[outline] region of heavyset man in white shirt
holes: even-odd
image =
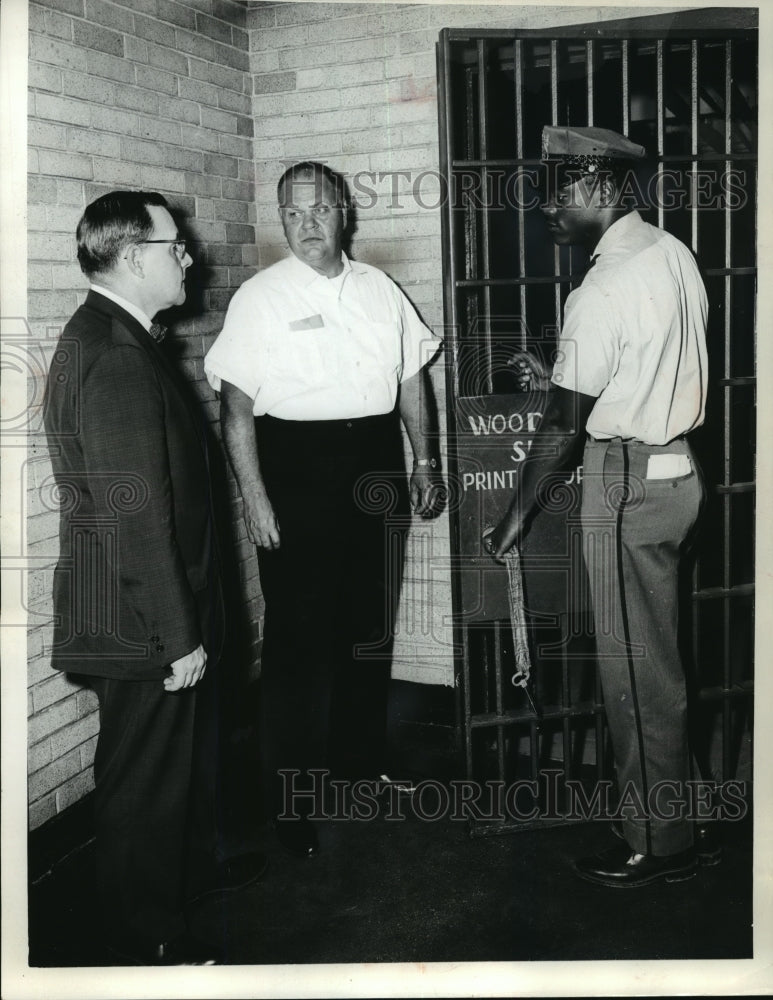
[[[557,169],[554,190],[544,212],[553,240],[560,245],[583,245],[593,255],[584,281],[567,298],[548,408],[541,431],[555,436],[555,455],[546,462],[528,462],[509,511],[484,544],[500,560],[520,536],[539,501],[540,478],[563,465],[587,434],[583,464],[582,527],[594,614],[597,654],[622,803],[630,805],[622,824],[623,844],[575,864],[581,877],[609,886],[639,886],[658,880],[676,881],[692,877],[697,865],[686,784],[689,775],[685,679],[677,645],[677,582],[680,552],[697,518],[704,494],[700,473],[685,435],[703,423],[707,381],[706,294],[693,255],[677,238],[646,223],[623,203],[622,171],[645,154],[643,148],[606,129],[546,127],[543,132],[543,158]]]
[[[351,778],[377,778],[383,770],[387,696],[394,615],[401,574],[401,540],[409,517],[399,420],[404,423],[415,456],[409,495],[415,512],[429,517],[438,499],[436,420],[423,367],[438,343],[397,286],[377,268],[348,259],[341,249],[347,216],[344,179],[320,163],[305,162],[286,170],[278,185],[280,216],[292,255],[255,275],[238,290],[230,304],[223,330],[204,361],[207,378],[221,396],[223,436],[241,491],[249,537],[257,546],[266,611],[262,663],[264,761],[270,784],[271,808],[279,815],[287,805],[280,770],[300,771],[295,787],[310,788],[309,769],[327,766],[330,737],[337,772]],[[319,848],[314,827],[306,820],[276,824],[281,843],[296,855],[313,856]],[[295,802],[304,817],[310,812],[308,799]]]

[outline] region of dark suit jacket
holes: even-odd
[[[211,661],[218,656],[222,607],[206,450],[205,418],[186,385],[165,356],[164,351],[129,313],[102,295],[92,291],[64,329],[50,366],[45,405],[45,423],[60,503],[60,558],[55,571],[53,593],[55,622],[52,664],[56,669],[123,679],[151,679],[165,677],[167,665],[204,643]]]

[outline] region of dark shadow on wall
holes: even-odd
[[[213,286],[215,281],[215,272],[208,262],[207,248],[205,244],[196,242],[181,210],[172,205],[171,210],[181,238],[185,240],[192,262],[186,272],[186,299],[184,303],[161,314],[161,322],[171,326],[203,315],[208,308],[204,293]]]

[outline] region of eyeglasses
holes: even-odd
[[[182,262],[186,254],[186,245],[187,241],[183,239],[152,239],[150,240],[136,241],[135,245],[148,244],[170,244],[178,260]]]

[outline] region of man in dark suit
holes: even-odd
[[[260,877],[266,862],[259,854],[215,862],[213,767],[198,769],[195,762],[214,759],[214,746],[201,746],[203,707],[197,687],[220,653],[223,609],[211,504],[204,417],[160,344],[165,331],[151,320],[160,311],[185,302],[185,272],[192,262],[162,195],[117,190],[89,204],[77,228],[78,260],[91,290],[65,328],[54,355],[48,378],[45,421],[60,501],[60,558],[55,571],[53,667],[86,677],[99,699],[100,729],[94,765],[98,879],[109,946],[123,958],[143,964],[212,964],[219,956],[189,933],[183,908],[192,896],[244,886]]]

